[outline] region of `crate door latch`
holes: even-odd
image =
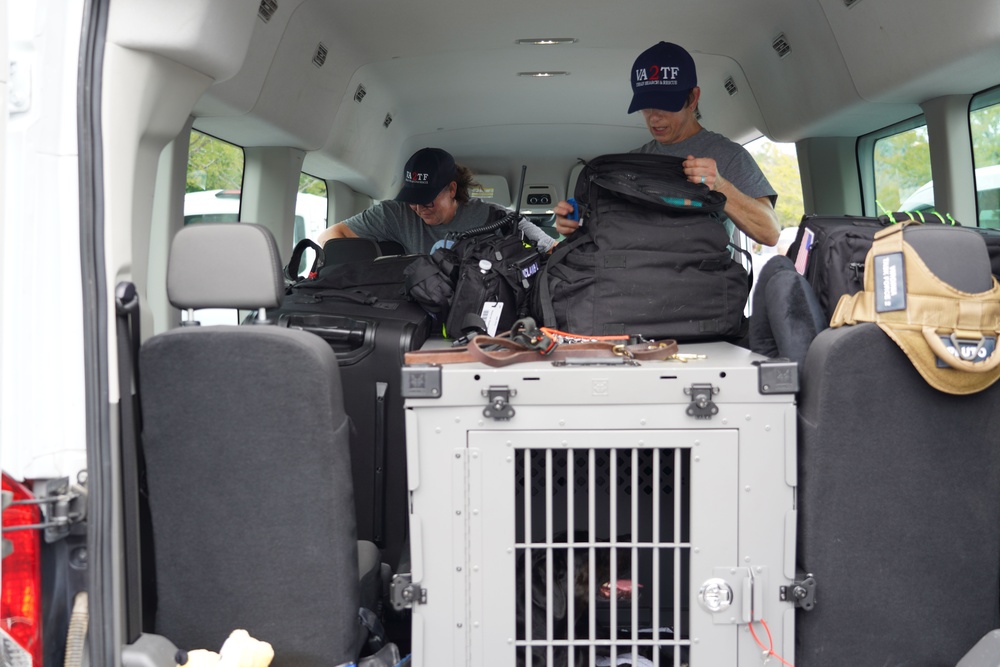
[[[515,410],[510,404],[510,398],[516,396],[516,389],[510,388],[506,386],[491,386],[487,389],[483,389],[482,393],[488,400],[489,404],[483,411],[483,416],[499,421],[505,421],[511,419],[515,414]]]
[[[718,413],[718,406],[712,401],[712,397],[719,393],[719,389],[710,384],[693,383],[690,387],[684,388],[684,394],[690,396],[690,403],[686,410],[687,414],[698,419],[709,419]]]

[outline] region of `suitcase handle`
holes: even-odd
[[[325,298],[334,298],[346,300],[365,305],[374,305],[379,299],[367,291],[359,290],[327,289],[316,293],[312,296],[316,299],[321,300]]]

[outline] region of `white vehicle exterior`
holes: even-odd
[[[993,165],[975,169],[975,179],[979,209],[979,217],[981,225],[996,228],[1000,227],[1000,165]],[[902,202],[900,207],[902,211],[923,211],[935,208],[934,181],[932,180],[921,186]]]
[[[240,220],[240,192],[218,189],[205,191],[186,193],[184,200],[184,224],[199,222],[234,222]],[[296,195],[295,218],[296,241],[302,238],[315,239],[327,226],[327,198],[301,192]]]

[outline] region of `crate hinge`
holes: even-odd
[[[779,597],[781,601],[787,601],[792,603],[794,607],[809,611],[813,609],[816,602],[815,597],[816,581],[813,575],[809,574],[804,577],[801,581],[794,581],[788,586],[781,586],[779,589]]]
[[[412,575],[408,573],[394,575],[390,585],[390,600],[393,606],[397,610],[401,610],[405,608],[411,608],[416,604],[426,604],[427,600],[427,590],[412,582]]]

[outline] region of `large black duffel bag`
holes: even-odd
[[[582,226],[555,249],[535,285],[533,313],[544,325],[577,334],[597,335],[638,334],[651,339],[672,338],[682,341],[739,340],[748,332],[744,313],[750,282],[746,269],[733,257],[729,234],[721,221],[726,196],[701,185],[687,182],[680,157],[630,153],[604,155],[585,163],[574,194],[581,211]]]
[[[962,226],[950,216],[943,216],[936,213],[892,212],[877,217],[804,215],[801,221],[796,238],[786,253],[814,290],[828,322],[832,316],[842,295],[853,295],[863,289],[865,260],[872,245],[875,234],[890,225],[904,221]],[[1000,230],[969,226],[985,238],[993,272],[1000,280]]]

